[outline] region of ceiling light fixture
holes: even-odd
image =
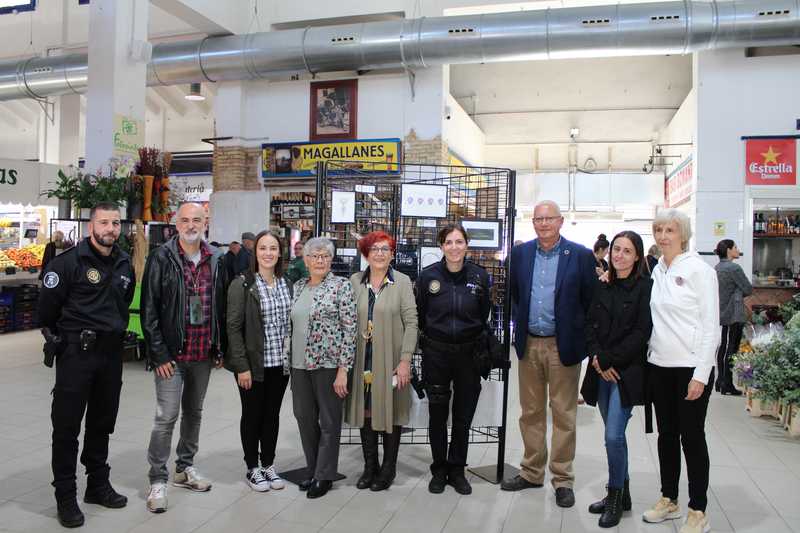
[[[185,100],[196,101],[201,101],[205,100],[205,96],[201,92],[201,83],[190,83],[190,89],[189,93],[185,95]]]

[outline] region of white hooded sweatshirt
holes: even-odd
[[[694,367],[693,379],[706,384],[715,365],[715,357],[720,340],[718,283],[715,270],[700,258],[696,252],[685,252],[675,257],[668,268],[662,256],[652,273],[653,285],[650,303],[653,327],[649,345],[648,362],[661,367]]]

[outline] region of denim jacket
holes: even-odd
[[[307,342],[305,356],[306,370],[314,370],[320,368],[351,368],[355,357],[357,325],[357,309],[351,285],[349,280],[328,273],[315,293],[308,323]],[[298,281],[294,286],[293,305],[307,287],[308,277]],[[290,320],[285,346],[287,359],[291,360],[291,343],[293,326]]]

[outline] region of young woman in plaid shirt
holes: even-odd
[[[278,236],[263,230],[255,238],[255,257],[249,269],[231,283],[228,293],[228,309],[227,322],[230,347],[225,358],[225,366],[235,374],[242,407],[240,432],[247,470],[246,481],[253,490],[261,492],[285,488],[284,480],[277,475],[274,465],[281,404],[289,378],[289,365],[283,350],[284,339],[287,334],[292,291],[291,282],[282,275],[282,243]]]

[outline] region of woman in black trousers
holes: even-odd
[[[231,283],[228,293],[227,319],[229,343],[229,350],[225,357],[225,367],[235,373],[242,407],[240,434],[247,468],[246,481],[253,490],[260,492],[285,488],[284,480],[279,477],[274,466],[281,404],[289,378],[289,365],[284,350],[284,339],[287,334],[292,294],[292,284],[282,276],[281,260],[282,246],[278,236],[263,230],[255,239],[255,257],[251,262],[251,267]]]

